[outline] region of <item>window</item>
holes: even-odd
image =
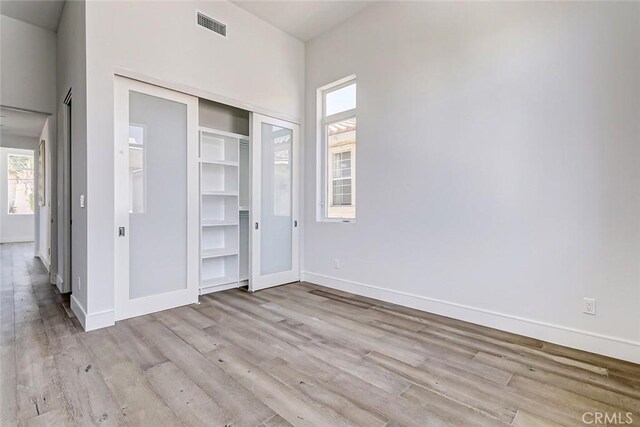
[[[345,151],[340,153],[333,153],[332,158],[332,206],[351,206],[351,151]]]
[[[327,220],[339,220],[347,222],[356,218],[355,196],[356,192],[356,82],[354,76],[318,89],[319,113],[319,143],[322,149],[322,154],[319,165],[319,178],[323,184],[319,196],[320,213],[318,219]]]
[[[34,155],[27,155],[7,154],[8,214],[34,214],[34,199],[35,195],[34,188]]]

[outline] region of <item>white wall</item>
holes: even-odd
[[[86,307],[87,297],[86,281],[87,249],[87,220],[86,209],[80,208],[79,200],[80,194],[86,194],[87,183],[86,162],[87,151],[86,72],[85,3],[81,1],[70,1],[65,3],[58,29],[57,88],[57,100],[59,113],[57,117],[59,142],[57,156],[60,160],[58,171],[58,193],[65,196],[58,199],[57,210],[60,220],[58,224],[58,251],[61,255],[58,260],[58,281],[71,281],[72,297],[82,308]],[[69,257],[65,258],[63,244],[67,236],[67,226],[70,222],[70,214],[73,218],[72,231],[72,272],[65,271],[65,264],[68,268]],[[71,120],[72,148],[68,145],[67,108],[63,103],[70,89],[72,90],[72,116]],[[65,166],[69,158],[69,149],[73,160],[72,176],[66,175]],[[70,178],[73,182],[73,194],[69,195],[67,190]],[[73,202],[73,211],[71,215],[68,206]]]
[[[55,112],[56,50],[56,33],[0,14],[0,47],[2,54],[2,59],[0,63],[0,92],[2,105],[51,114]]]
[[[306,156],[304,269],[308,280],[584,349],[640,362],[640,21],[640,3],[440,3],[402,2],[375,5],[306,45]],[[356,224],[316,223],[315,89],[352,73],[358,76],[358,193]],[[597,298],[597,316],[582,314],[583,297]],[[341,260],[341,269],[333,269],[335,257]]]
[[[7,191],[8,185],[7,176],[7,156],[10,154],[35,155],[33,150],[1,147],[0,150],[0,243],[19,242],[30,242],[34,241],[35,234],[34,223],[34,214],[8,214],[8,196]],[[34,137],[32,142],[37,143]]]
[[[303,116],[304,80],[304,44],[228,2],[90,2],[86,3],[87,59],[87,147],[87,285],[89,290],[86,308],[89,317],[95,316],[103,326],[114,311],[114,242],[115,228],[113,207],[114,193],[113,158],[114,74],[118,72],[188,91],[196,95],[230,103],[235,106],[260,110],[299,120]],[[223,38],[196,25],[196,8],[227,24],[228,38]]]
[[[24,136],[10,135],[3,134],[0,135],[0,147],[10,148],[14,148],[28,150],[37,150],[38,139]]]

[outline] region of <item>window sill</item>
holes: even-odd
[[[356,219],[338,218],[321,218],[316,220],[316,222],[337,223],[351,224],[356,222]]]

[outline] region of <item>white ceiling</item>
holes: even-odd
[[[55,32],[57,28],[64,5],[64,0],[0,0],[0,14],[11,17]]]
[[[373,3],[374,1],[280,1],[263,0],[259,1],[251,0],[230,0],[236,5],[266,21],[298,39],[305,42],[316,37],[361,11]]]
[[[0,107],[0,131],[1,135],[11,135],[35,138],[39,138],[48,115],[38,113],[34,113],[16,109],[4,107]]]

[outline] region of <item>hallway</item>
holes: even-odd
[[[0,312],[1,334],[0,338],[2,375],[0,380],[2,417],[0,425],[14,425],[14,416],[22,422],[28,420],[53,424],[61,420],[62,410],[53,410],[61,407],[62,395],[60,391],[60,368],[73,369],[75,355],[73,349],[80,349],[72,335],[82,330],[76,319],[69,318],[61,303],[65,300],[48,281],[48,274],[39,260],[33,256],[33,243],[0,244],[2,271]]]

